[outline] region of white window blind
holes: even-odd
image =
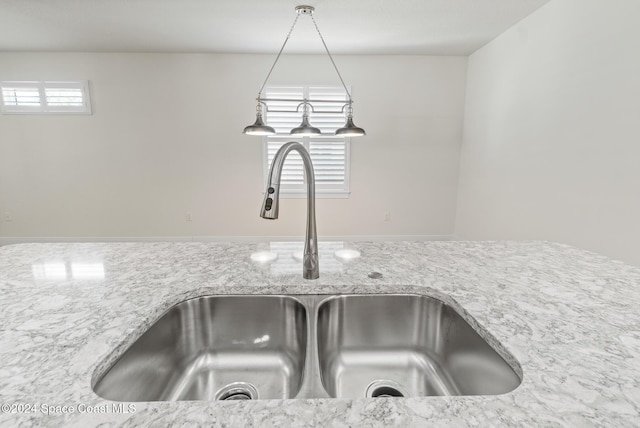
[[[299,126],[302,118],[302,111],[295,112],[299,103],[289,102],[269,101],[266,122],[276,130],[276,136],[264,136],[264,175],[266,180],[271,163],[278,149],[286,142],[297,141],[304,145],[311,157],[313,163],[316,182],[316,194],[320,197],[347,197],[349,192],[349,138],[333,136],[335,130],[345,125],[346,113],[341,110],[348,97],[342,87],[302,86],[272,86],[265,89],[265,99],[299,99],[324,100],[329,102],[314,103],[314,111],[310,112],[309,119],[310,123],[321,130],[322,135],[311,137],[297,137],[288,135],[291,129]],[[304,181],[304,168],[301,157],[294,151],[288,155],[283,168],[281,182],[281,196],[290,197],[302,197],[307,193]]]
[[[27,114],[31,113],[42,114],[91,114],[91,107],[88,81],[4,81],[0,83],[2,102],[2,112],[10,114]]]

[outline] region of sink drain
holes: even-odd
[[[386,397],[406,397],[409,395],[403,387],[399,384],[393,381],[387,380],[376,380],[370,384],[367,388],[365,395],[367,398]]]
[[[252,399],[250,395],[246,392],[242,391],[243,392],[230,392],[227,394],[223,395],[220,399],[221,400],[250,400]]]
[[[252,385],[248,383],[240,382],[236,382],[225,386],[218,391],[215,396],[215,400],[227,401],[228,400],[253,400],[258,398],[258,393],[256,388]]]

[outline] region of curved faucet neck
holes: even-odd
[[[303,258],[303,277],[306,279],[317,279],[319,275],[317,240],[315,209],[315,179],[313,166],[311,158],[309,154],[302,144],[295,142],[287,142],[279,149],[274,158],[268,175],[267,188],[261,210],[260,216],[266,219],[277,219],[279,208],[279,196],[281,175],[286,158],[291,151],[298,152],[303,161],[305,175],[305,179],[307,186],[307,217],[305,243]]]

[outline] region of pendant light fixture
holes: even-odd
[[[354,125],[353,120],[353,114],[351,102],[346,105],[347,109],[347,120],[345,126],[341,128],[336,130],[335,135],[338,136],[349,137],[366,135],[365,131],[361,128]]]
[[[244,130],[244,134],[251,135],[257,135],[262,136],[267,135],[271,135],[275,134],[275,130],[271,127],[266,125],[263,121],[262,115],[262,111],[261,107],[263,103],[259,102],[258,105],[256,115],[256,120],[254,124],[247,126]]]
[[[341,112],[344,112],[346,107],[347,119],[344,127],[340,128],[335,131],[335,136],[352,137],[366,135],[365,130],[354,125],[353,120],[353,111],[352,107],[353,101],[349,92],[313,16],[314,7],[303,5],[295,8],[297,14],[280,50],[260,89],[257,99],[256,118],[255,123],[244,128],[243,133],[249,135],[273,135],[276,133],[274,129],[263,121],[263,112],[269,112],[267,102],[271,101],[286,102],[298,102],[297,112],[302,106],[302,121],[300,125],[290,131],[290,135],[303,136],[312,136],[321,134],[320,129],[312,126],[309,122],[309,111],[314,112],[313,104],[318,103],[329,102],[326,100],[302,99],[271,99],[262,97],[262,93],[272,72],[282,53],[300,16],[304,15],[308,15],[311,19],[318,33],[326,52],[329,57],[346,93],[348,100],[343,106]]]
[[[299,103],[297,111],[302,104],[303,110],[302,123],[297,127],[292,129],[290,132],[291,135],[302,136],[311,136],[320,135],[321,133],[320,129],[317,128],[310,125],[308,120],[309,112],[309,108],[313,109],[309,102],[306,101],[300,104]]]

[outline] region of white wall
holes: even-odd
[[[640,2],[636,0],[557,0],[550,2],[471,56],[469,61],[465,119],[456,228],[456,236],[477,239],[542,239],[564,242],[640,265],[640,24]]]
[[[262,197],[261,139],[240,134],[244,126],[254,121],[255,95],[275,56],[268,55],[35,53],[0,53],[0,80],[53,80],[86,79],[91,80],[93,116],[0,116],[0,237],[18,237],[299,236],[304,234],[305,208],[304,200],[283,200],[279,221],[269,222],[257,217]],[[354,91],[356,123],[366,129],[369,136],[352,140],[351,198],[347,199],[319,199],[317,205],[319,236],[370,235],[449,235],[453,233],[466,75],[466,57],[372,56],[339,56],[335,60]],[[269,82],[273,84],[299,83],[340,84],[326,56],[290,56],[282,59]],[[391,211],[391,222],[383,221],[385,211]],[[185,213],[191,213],[193,221],[185,222]]]

